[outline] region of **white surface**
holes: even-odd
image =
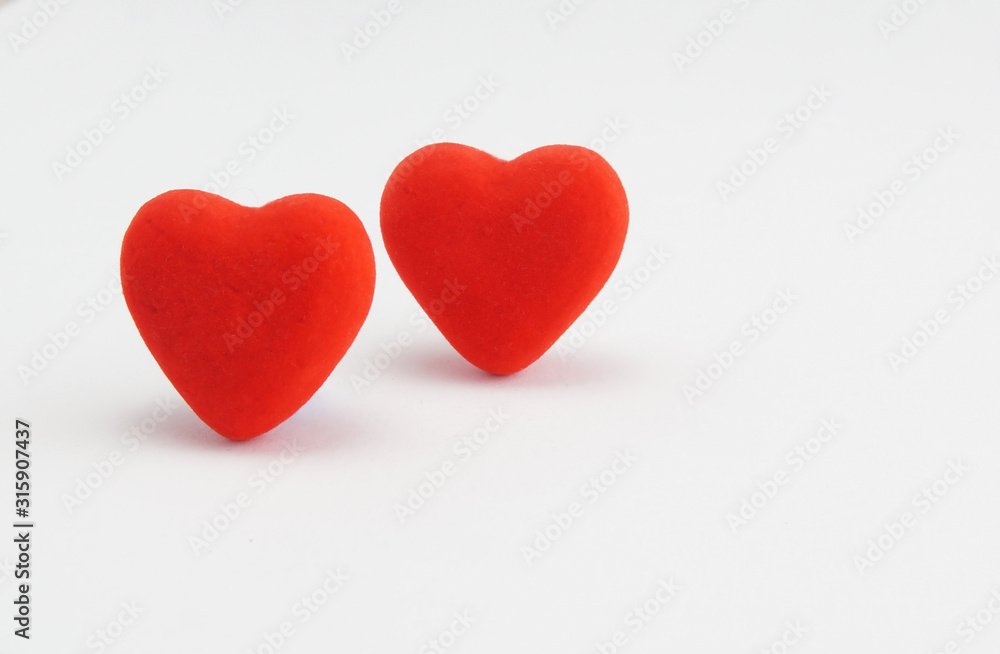
[[[347,62],[339,47],[388,3],[246,1],[220,19],[210,1],[153,2],[69,2],[15,54],[6,35],[39,9],[34,0],[1,3],[0,264],[2,433],[13,439],[14,417],[30,420],[34,431],[33,641],[14,639],[10,620],[0,639],[3,652],[84,652],[129,601],[143,610],[107,652],[268,652],[264,634],[295,625],[281,652],[419,652],[464,610],[477,620],[447,652],[590,652],[624,630],[627,652],[753,652],[772,646],[796,620],[809,630],[789,651],[936,652],[991,652],[1000,647],[1000,616],[989,611],[990,592],[1000,587],[999,276],[959,310],[948,294],[1000,250],[997,200],[1000,8],[994,2],[927,0],[903,28],[884,38],[876,24],[893,13],[892,2],[659,2],[589,0],[553,30],[545,17],[551,2],[410,2],[359,56]],[[16,372],[55,331],[86,319],[79,306],[114,280],[122,233],[142,202],[169,188],[203,186],[233,158],[242,170],[222,194],[251,205],[303,190],[337,196],[362,216],[375,245],[379,275],[374,307],[355,345],[315,397],[287,423],[251,443],[230,443],[211,432],[183,405],[144,347],[119,295],[27,386]],[[574,355],[550,353],[522,374],[497,380],[470,368],[433,329],[423,332],[371,387],[356,395],[349,380],[410,324],[417,308],[388,263],[377,228],[377,204],[388,172],[433,131],[507,158],[549,142],[590,144],[615,117],[628,126],[604,151],[630,193],[631,229],[619,268],[604,293],[619,309]],[[449,457],[458,470],[412,519],[401,524],[393,507]],[[885,215],[852,244],[842,227],[897,177],[907,188]],[[58,182],[51,164],[104,118],[115,128],[79,168]],[[739,192],[723,201],[715,184],[770,137],[779,148]],[[527,565],[520,549],[576,500],[584,512],[542,557]],[[778,470],[790,472],[787,484],[736,534],[726,517]],[[909,363],[894,371],[886,355],[942,308],[949,321]],[[251,505],[198,557],[188,540],[242,491]],[[727,7],[734,22],[681,73],[672,56]],[[916,525],[862,575],[854,558],[908,510]],[[735,339],[746,352],[693,404],[682,392]],[[480,426],[494,406],[511,417],[472,459],[459,461],[452,444]],[[116,450],[125,460],[81,506],[68,512],[63,497]],[[295,604],[338,568],[350,577],[330,602],[303,624]],[[948,127],[961,136],[918,181],[904,173],[904,164]],[[756,343],[741,328],[784,288],[799,298]],[[836,437],[796,473],[785,454],[817,432],[824,417],[843,424]],[[670,577],[681,589],[637,634],[628,614]],[[638,459],[591,505],[580,488],[614,460],[618,450]],[[971,469],[927,512],[912,499],[957,460]],[[295,117],[252,162],[239,149],[279,108]],[[143,78],[148,65],[168,75],[127,118],[111,105]],[[447,111],[491,75],[500,87],[459,127]],[[655,246],[672,256],[628,299],[614,286],[641,267]],[[154,415],[157,399],[179,405],[134,452],[120,435]],[[778,121],[808,99],[814,85],[833,94],[792,136]],[[292,441],[303,450],[263,492],[255,475]],[[0,455],[0,477],[13,513],[12,443]],[[979,631],[956,631],[960,621],[979,612],[993,623]],[[0,558],[14,559],[13,531],[0,525]],[[4,578],[0,596],[10,612],[14,580]]]

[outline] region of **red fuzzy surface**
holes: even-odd
[[[121,254],[121,277],[125,301],[141,336],[159,366],[192,410],[217,433],[234,440],[246,440],[272,429],[296,412],[320,387],[351,345],[368,313],[374,293],[375,273],[372,246],[361,221],[348,207],[335,199],[315,194],[290,195],[259,208],[247,208],[206,192],[176,189],[156,197],[141,207],[125,233]]]
[[[526,368],[554,344],[587,307],[608,280],[622,252],[628,224],[628,206],[625,191],[615,171],[600,155],[586,148],[566,145],[544,146],[507,162],[471,147],[450,143],[428,145],[407,157],[391,174],[381,200],[381,231],[389,257],[406,286],[451,345],[472,364],[493,374],[510,374]]]

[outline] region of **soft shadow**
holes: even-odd
[[[489,385],[501,384],[510,377],[494,375],[475,367],[464,359],[453,350],[441,348],[414,350],[407,352],[395,362],[396,371],[402,376],[414,380],[425,380],[429,378],[440,381],[448,381],[466,384]]]
[[[238,450],[250,453],[278,453],[286,447],[286,443],[292,439],[308,451],[327,451],[346,447],[362,439],[362,434],[344,407],[333,405],[327,398],[314,396],[310,401],[284,422],[262,435],[243,441],[234,441],[221,436],[209,427],[186,405],[177,410],[160,426],[153,437],[163,446],[207,451]]]
[[[603,351],[596,348],[582,350],[569,355],[562,360],[558,354],[551,350],[537,361],[520,373],[522,383],[535,387],[609,385],[636,377],[639,369],[638,362],[614,351]]]
[[[395,363],[396,371],[400,376],[413,380],[433,379],[438,381],[489,386],[513,386],[542,388],[556,386],[580,386],[611,383],[631,376],[636,371],[636,365],[619,354],[595,349],[579,351],[562,358],[553,349],[520,372],[504,376],[488,373],[475,367],[451,349],[436,348],[409,351]]]

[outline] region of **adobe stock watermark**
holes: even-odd
[[[444,111],[442,117],[445,125],[433,128],[427,138],[417,140],[416,144],[418,148],[448,140],[447,137],[450,132],[458,129],[478,111],[494,95],[501,86],[492,73],[478,77],[477,84],[473,90]]]
[[[94,126],[82,130],[83,138],[66,147],[66,153],[64,157],[51,163],[57,182],[63,182],[66,176],[79,169],[86,160],[96,152],[110,134],[149,98],[152,92],[159,88],[163,82],[169,75],[159,64],[146,67],[142,78],[110,103],[108,115],[98,120]]]
[[[800,642],[809,629],[798,620],[787,620],[784,625],[785,628],[779,637],[766,646],[760,649],[761,654],[786,654]]]
[[[786,452],[783,459],[786,466],[776,469],[773,474],[756,484],[756,489],[739,500],[737,509],[726,514],[726,521],[733,533],[737,534],[741,528],[747,526],[795,475],[803,470],[808,463],[815,459],[838,434],[842,426],[836,422],[835,418],[824,418],[815,434]]]
[[[587,0],[560,0],[557,5],[545,10],[544,16],[552,31],[556,31],[560,24],[567,22],[576,12],[578,8],[587,2]]]
[[[245,654],[275,654],[284,648],[296,633],[297,629],[304,625],[338,594],[350,577],[338,567],[326,570],[320,582],[311,590],[297,600],[291,608],[291,617],[281,621],[273,631],[265,631],[256,644],[245,649]]]
[[[232,13],[238,8],[244,4],[246,0],[212,0],[212,7],[219,19],[222,20]]]
[[[944,326],[950,322],[952,316],[963,310],[969,302],[983,291],[987,283],[994,279],[1000,270],[1000,261],[995,254],[981,258],[981,264],[975,272],[949,290],[945,300],[945,306],[939,307],[929,318],[918,321],[916,330],[902,338],[899,350],[890,350],[887,354],[888,363],[894,372],[898,372],[901,367],[908,364],[941,333]]]
[[[589,307],[565,334],[559,338],[554,347],[562,362],[583,348],[617,313],[623,304],[629,301],[653,278],[654,274],[662,269],[671,255],[664,250],[663,246],[651,246],[643,263],[623,275],[611,286],[615,296],[604,300],[596,307]]]
[[[563,510],[550,513],[547,523],[535,532],[533,541],[519,549],[527,565],[531,566],[572,528],[580,520],[587,510],[605,495],[639,459],[627,449],[615,451],[615,457],[611,463],[597,474],[589,478],[579,489],[580,500],[571,501]]]
[[[284,107],[276,107],[271,109],[271,115],[262,126],[243,139],[236,148],[235,156],[231,157],[220,169],[211,171],[208,176],[210,180],[200,187],[203,191],[214,194],[221,194],[245,169],[250,164],[272,144],[278,135],[286,130],[295,116]]]
[[[24,385],[28,386],[30,381],[40,375],[76,339],[83,333],[84,328],[89,325],[122,294],[121,282],[117,276],[112,276],[105,287],[82,301],[76,306],[76,314],[81,320],[70,320],[55,331],[47,333],[47,342],[33,349],[27,362],[18,365],[16,370]]]
[[[684,48],[673,52],[673,60],[680,73],[685,73],[685,67],[689,67],[711,47],[723,34],[727,27],[735,23],[740,13],[724,7],[717,15],[702,21],[703,28],[692,36],[688,38]],[[732,4],[742,11],[747,9],[752,5],[752,0],[732,0]]]
[[[908,509],[903,511],[895,518],[884,524],[881,532],[873,538],[868,540],[866,549],[852,558],[859,575],[864,576],[867,571],[884,558],[886,554],[916,527],[920,516],[925,515],[945,497],[955,485],[962,481],[971,470],[959,457],[948,462],[948,466],[938,478],[923,487],[912,496],[910,505],[913,510]]]
[[[389,0],[384,8],[377,9],[370,12],[371,18],[362,25],[355,27],[352,40],[346,41],[340,41],[340,50],[348,63],[362,54],[362,52],[372,44],[392,22],[394,18],[400,15],[405,7],[402,0]],[[406,0],[408,5],[410,0]]]
[[[964,647],[970,646],[994,621],[1000,621],[1000,588],[994,588],[980,609],[965,616],[956,626],[955,630],[957,637],[949,640],[942,646],[933,648],[930,654],[960,654]]]
[[[598,136],[593,137],[588,144],[589,148],[603,155],[611,143],[616,142],[622,133],[630,126],[620,117],[606,118]],[[396,166],[386,183],[387,189],[392,189],[413,175],[416,170],[425,162],[427,154],[422,147],[408,155]],[[443,128],[439,127],[432,131],[429,139],[418,140],[417,144],[432,145],[437,142],[436,136],[443,136]],[[575,156],[571,163],[576,169],[585,163],[590,164],[587,156]],[[489,79],[480,82],[485,91],[485,84]],[[525,198],[526,206],[532,198]],[[468,117],[472,117],[472,112],[467,111]],[[548,192],[543,188],[539,193]],[[460,113],[455,119],[462,117]],[[471,97],[476,97],[474,92]],[[558,174],[555,181],[558,181]]]
[[[468,632],[470,627],[478,621],[477,617],[467,610],[453,613],[453,618],[448,626],[422,644],[419,650],[419,654],[443,654],[456,645],[460,638]]]
[[[121,447],[113,450],[105,457],[91,464],[93,470],[82,476],[77,477],[72,492],[63,494],[61,498],[65,509],[70,515],[86,501],[111,478],[115,471],[123,465],[130,455],[135,453],[142,445],[154,435],[159,428],[173,413],[179,406],[171,397],[157,399],[155,407],[148,416],[129,428],[120,435],[119,440]]]
[[[780,317],[786,313],[800,299],[788,288],[776,290],[774,298],[769,306],[743,323],[740,328],[740,333],[746,337],[746,341],[736,338],[725,348],[712,354],[713,361],[697,371],[693,382],[682,385],[682,391],[690,406],[707,392],[732,368],[736,361],[746,354],[748,345],[755,343],[777,323]]]
[[[116,616],[96,630],[87,638],[86,642],[88,649],[95,650],[99,653],[103,652],[117,642],[146,609],[138,604],[136,600],[122,601]]]
[[[571,175],[574,168],[578,173],[587,169],[595,158],[586,154],[574,153],[570,158],[571,168],[562,171],[546,184],[540,185],[537,194],[524,198],[524,206],[521,212],[511,213],[511,220],[518,231],[539,216],[544,208],[550,206],[555,198],[553,191],[560,194],[565,186],[573,182],[565,177]],[[602,156],[611,144],[617,141],[629,126],[618,115],[613,118],[606,118],[599,134],[590,140],[588,147]],[[410,177],[426,161],[427,153],[422,148],[408,154],[396,167],[386,184],[387,189],[392,189]],[[433,137],[429,145],[434,145]]]
[[[670,604],[681,589],[679,585],[674,582],[673,577],[659,580],[652,595],[635,604],[623,619],[624,628],[616,630],[607,640],[603,640],[595,642],[595,648],[598,654],[618,654],[629,644],[629,635],[635,636],[659,614],[666,606]]]
[[[21,23],[17,31],[8,32],[8,41],[15,56],[32,40],[39,35],[44,28],[60,13],[63,7],[69,4],[71,0],[36,0],[35,4],[37,9],[22,17]]]
[[[875,221],[883,217],[895,203],[897,199],[907,191],[910,185],[917,183],[945,153],[950,150],[961,137],[950,126],[938,130],[932,142],[920,151],[908,158],[902,169],[903,178],[895,178],[884,187],[873,193],[874,199],[864,206],[859,206],[857,218],[853,221],[844,221],[843,230],[850,243],[854,243],[874,225]]]
[[[405,500],[394,505],[393,509],[401,524],[404,524],[425,506],[427,502],[437,494],[458,471],[462,464],[467,462],[487,444],[501,429],[512,416],[502,407],[497,407],[489,410],[481,425],[468,434],[456,439],[451,448],[451,456],[445,458],[441,464],[423,475],[424,479],[409,488]]]
[[[790,141],[834,95],[827,90],[825,84],[810,87],[809,94],[801,104],[784,114],[775,124],[774,129],[776,136],[770,136],[759,145],[748,148],[746,158],[731,167],[729,176],[716,182],[716,188],[722,200],[726,201],[744,187],[773,157],[781,148],[782,143]]]
[[[243,344],[286,301],[289,295],[303,288],[309,279],[330,256],[339,249],[339,243],[334,242],[331,236],[316,239],[317,244],[311,256],[306,256],[299,265],[294,265],[286,269],[281,276],[282,285],[277,286],[262,300],[254,300],[252,310],[244,317],[238,318],[234,331],[223,333],[223,339],[230,353],[235,352],[236,348]]]
[[[444,313],[448,306],[455,302],[468,287],[455,278],[446,281],[438,297],[430,302],[428,314],[418,310],[410,315],[407,323],[416,328],[414,333],[407,329],[401,330],[392,340],[380,342],[379,353],[371,357],[365,359],[361,374],[351,374],[350,381],[356,395],[361,396],[363,391],[371,386],[399,359],[407,348],[415,342],[414,337],[426,331],[432,323],[428,315],[438,316]]]
[[[220,168],[211,170],[200,187],[203,192],[220,195],[246,170],[248,166],[272,146],[278,135],[284,133],[295,117],[286,107],[273,107],[270,115],[261,126],[241,140],[235,149],[235,156],[231,156]],[[195,218],[207,205],[207,201],[203,195],[195,195],[191,202],[184,201],[178,206],[179,212],[184,218]]]
[[[521,210],[510,215],[510,220],[519,234],[534,223],[553,203],[563,192],[575,182],[574,171],[579,174],[587,170],[597,157],[590,153],[573,152],[569,158],[569,168],[562,169],[553,179],[540,183],[534,195],[524,198]],[[594,137],[589,144],[589,149],[602,156],[610,144],[615,142],[630,127],[618,116],[606,119],[599,136]]]
[[[280,453],[248,476],[245,489],[236,493],[231,500],[220,503],[217,512],[209,518],[202,521],[201,530],[196,534],[189,536],[188,541],[196,558],[208,549],[252,506],[253,498],[262,494],[277,481],[297,459],[304,450],[294,438],[285,442]]]
[[[885,41],[889,40],[890,36],[906,26],[928,0],[903,0],[901,3],[893,4],[892,9],[887,17],[879,19],[876,23],[877,28]]]

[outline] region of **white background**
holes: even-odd
[[[341,49],[386,3],[248,1],[221,16],[210,0],[70,2],[16,49],[10,41],[40,9],[36,0],[0,3],[0,322],[3,506],[13,520],[13,428],[15,416],[33,427],[33,640],[24,644],[4,617],[0,651],[98,652],[97,638],[131,601],[143,611],[107,652],[268,652],[265,636],[287,621],[295,627],[280,652],[420,652],[464,611],[477,620],[447,652],[591,652],[623,630],[626,652],[754,652],[769,648],[796,622],[808,632],[787,651],[938,652],[993,652],[1000,646],[1000,620],[989,595],[1000,586],[999,278],[987,281],[959,308],[958,289],[1000,250],[997,189],[1000,103],[1000,7],[987,0],[908,2],[912,15],[896,32],[882,33],[895,8],[889,0],[656,2],[591,0],[553,27],[546,15],[558,2],[412,0],[350,61]],[[180,400],[143,345],[114,283],[122,234],[141,203],[170,188],[203,187],[233,158],[242,169],[221,194],[253,206],[298,191],[340,198],[360,215],[376,248],[378,281],[374,305],[356,343],[314,398],[282,426],[248,443],[230,443],[204,426]],[[522,374],[495,379],[467,365],[432,328],[417,334],[417,307],[388,263],[378,230],[378,201],[391,168],[438,127],[450,139],[508,158],[548,142],[599,147],[621,175],[631,206],[630,233],[619,265],[603,294],[618,310],[571,355],[551,351]],[[402,523],[394,507],[449,458],[458,469],[414,516]],[[415,341],[370,385],[356,392],[350,380],[405,330]],[[195,553],[190,539],[243,491],[252,501],[205,550]],[[71,173],[58,177],[52,165],[105,118],[114,129]],[[717,185],[770,137],[779,147],[737,192],[724,197]],[[309,622],[298,621],[295,605],[338,569],[350,578]],[[510,420],[467,462],[452,450],[499,406]],[[898,178],[906,191],[858,237],[843,228]],[[788,481],[738,530],[726,518],[779,470]],[[19,372],[71,320],[80,333],[27,383]],[[736,340],[745,352],[693,402],[683,392]],[[239,150],[282,107],[295,117],[252,162]],[[680,589],[638,633],[624,621],[669,578]],[[0,598],[12,615],[14,530],[0,525]],[[125,118],[112,104],[157,65],[168,76]],[[843,427],[797,472],[785,456],[816,433],[825,418]],[[612,463],[620,450],[637,459],[593,504],[580,489]],[[530,565],[523,553],[575,501],[584,512]],[[798,298],[759,339],[743,327],[786,289]],[[904,365],[889,360],[940,309],[948,319]],[[904,171],[948,127],[959,136],[918,179]],[[449,110],[491,75],[500,86],[458,125]],[[302,450],[262,492],[253,475],[293,442]],[[790,136],[781,120],[809,99],[813,86],[831,94]],[[958,461],[969,469],[932,504],[913,501]],[[153,434],[134,450],[121,435],[145,420]],[[671,254],[668,264],[648,276],[641,269],[656,246]],[[880,535],[892,547],[872,566],[858,564]],[[702,31],[703,52],[679,66],[677,58]],[[884,534],[909,511],[916,523],[897,539]],[[597,142],[608,120],[628,125],[612,142]],[[79,505],[66,503],[88,479],[100,483]],[[725,8],[731,20],[716,38],[705,29]],[[164,422],[151,422],[159,400],[176,406]],[[985,627],[958,632],[959,622],[978,613]],[[111,457],[120,462],[106,480],[94,475]],[[100,313],[86,313],[88,298],[109,300]],[[628,275],[646,280],[627,298]]]

